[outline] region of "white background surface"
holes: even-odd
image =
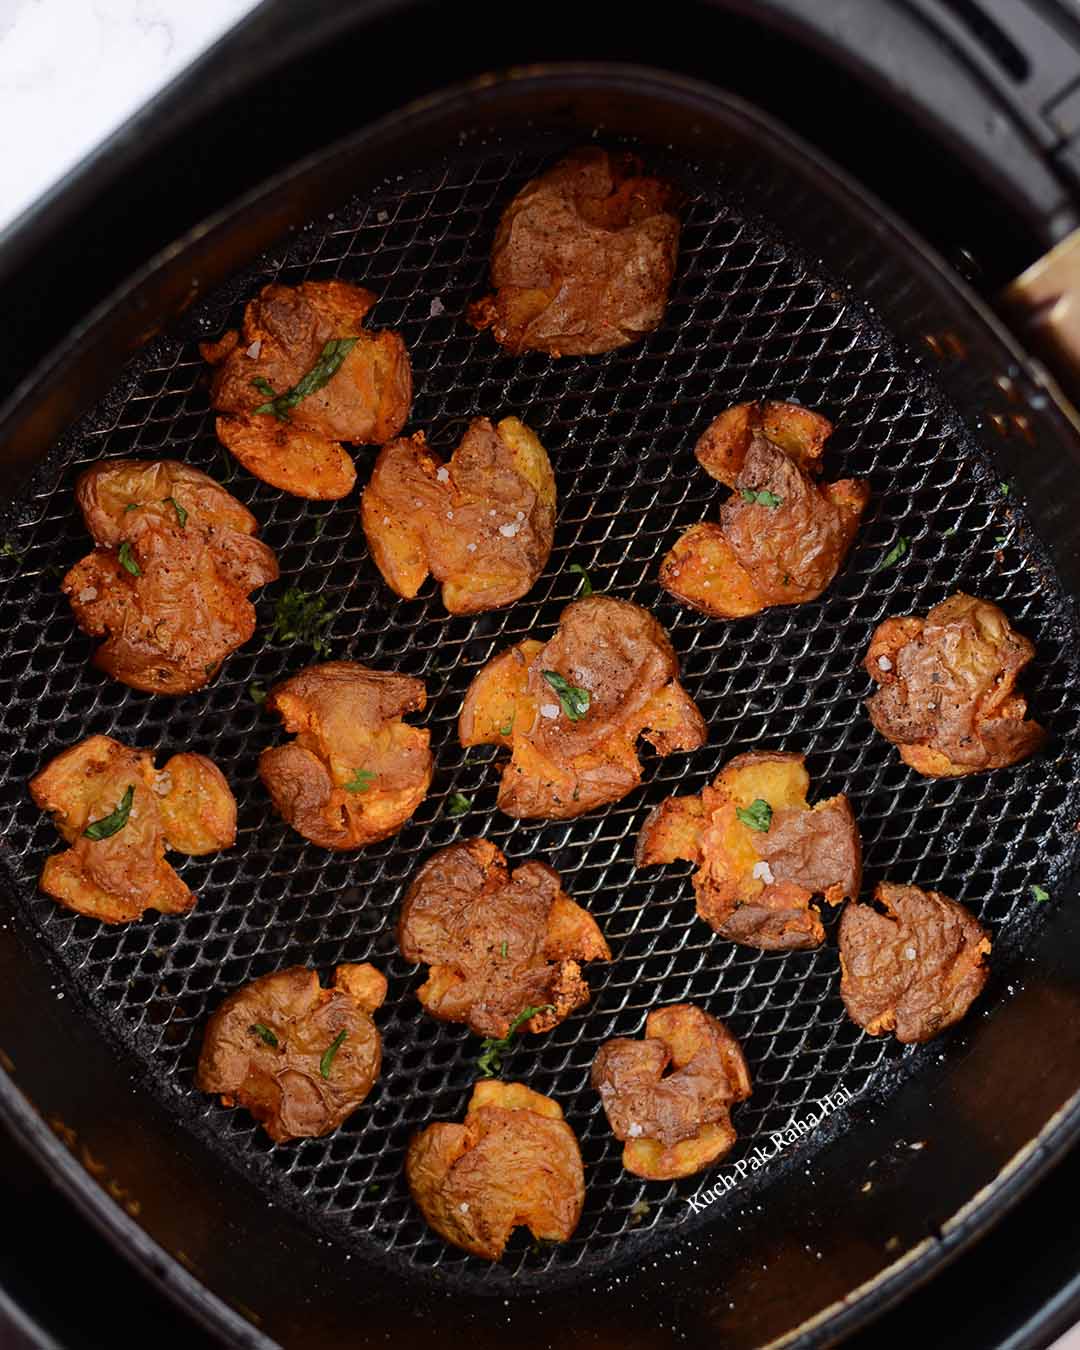
[[[0,126],[3,130],[3,152],[0,156],[0,230],[5,227],[148,99],[257,4],[257,0],[0,0]],[[1054,1350],[1080,1350],[1079,1327],[1055,1344]]]
[[[256,5],[257,0],[0,0],[0,123],[3,151],[0,155],[0,225],[2,229],[213,41]]]

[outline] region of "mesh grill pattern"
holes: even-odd
[[[27,920],[55,955],[66,983],[140,1067],[145,1085],[266,1189],[372,1257],[462,1277],[494,1292],[597,1271],[647,1239],[668,1240],[692,1222],[684,1198],[708,1180],[646,1185],[627,1175],[587,1077],[598,1044],[614,1034],[638,1035],[650,1007],[691,998],[725,1020],[742,1041],[754,1076],[754,1097],[734,1113],[741,1140],[728,1165],[841,1085],[855,1093],[872,1088],[913,1054],[855,1028],[840,1003],[834,919],[826,946],[807,953],[761,954],[721,941],[695,916],[688,866],[634,871],[633,842],[650,806],[675,791],[699,791],[732,755],[758,746],[806,752],[814,797],[847,791],[863,830],[867,891],[883,877],[937,887],[965,902],[994,929],[999,953],[1019,944],[1032,908],[1029,888],[1072,857],[1071,760],[1062,750],[1076,728],[1080,691],[1055,584],[1033,560],[1036,541],[966,429],[855,299],[722,199],[691,191],[674,294],[662,329],[634,349],[590,360],[506,359],[462,322],[466,304],[485,290],[487,251],[500,205],[545,162],[542,154],[464,149],[452,167],[424,168],[295,235],[183,320],[184,328],[151,343],[24,494],[0,564],[0,788],[5,860]],[[371,564],[352,500],[307,504],[254,481],[216,445],[197,340],[239,322],[243,304],[265,281],[333,276],[359,282],[381,295],[371,324],[401,329],[412,355],[417,393],[410,422],[447,450],[461,433],[455,418],[516,413],[537,431],[549,451],[560,489],[555,553],[531,594],[508,610],[472,618],[446,617],[430,582],[415,602],[394,600]],[[422,977],[397,955],[392,928],[406,881],[434,848],[485,833],[516,863],[534,854],[550,862],[606,932],[615,960],[589,969],[592,1005],[508,1058],[504,1072],[558,1098],[581,1142],[588,1178],[585,1213],[572,1242],[539,1250],[520,1230],[500,1268],[444,1248],[413,1211],[401,1171],[408,1136],[431,1119],[460,1119],[474,1076],[477,1038],[425,1017],[413,997]],[[57,581],[88,546],[71,498],[75,476],[87,463],[116,455],[183,458],[219,479],[255,512],[284,576],[258,598],[259,632],[206,691],[174,700],[137,694],[93,671]],[[710,724],[707,748],[661,761],[645,751],[646,785],[626,801],[573,823],[516,823],[495,812],[494,750],[461,751],[454,725],[470,676],[497,651],[527,635],[548,635],[580,584],[569,563],[588,568],[594,587],[654,609],[673,637],[687,686]],[[799,399],[835,420],[826,473],[869,477],[874,498],[848,566],[820,602],[731,624],[676,606],[655,584],[658,560],[685,527],[715,512],[721,490],[695,464],[691,446],[709,419],[732,401],[762,396]],[[334,856],[305,843],[274,816],[256,775],[257,754],[282,734],[247,692],[306,665],[311,653],[267,642],[275,595],[291,582],[327,598],[332,654],[424,677],[437,771],[430,795],[399,836],[356,855]],[[199,899],[191,914],[106,929],[35,894],[36,875],[58,838],[26,794],[25,780],[59,750],[96,731],[166,755],[185,748],[209,753],[229,777],[240,806],[238,847],[202,860],[169,855]],[[332,1137],[274,1149],[248,1117],[197,1094],[191,1085],[205,1017],[227,992],[255,976],[301,961],[321,968],[369,958],[388,973],[383,1075],[365,1106]],[[874,626],[888,615],[925,610],[961,587],[998,602],[1039,650],[1024,688],[1055,739],[1042,757],[1013,771],[956,781],[921,781],[873,731],[860,703],[870,689],[859,663]],[[455,791],[472,798],[471,813],[453,820],[444,807]],[[900,535],[911,543],[899,564],[875,570]],[[363,482],[374,452],[356,452]]]

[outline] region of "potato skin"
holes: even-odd
[[[675,271],[680,224],[672,209],[674,190],[658,179],[642,176],[636,160],[592,147],[577,150],[522,188],[502,214],[494,242],[491,271],[494,293],[473,305],[469,318],[479,328],[491,327],[497,343],[512,354],[538,349],[556,357],[597,354],[633,343],[660,325]]]
[[[986,983],[989,972],[983,958],[992,949],[987,931],[962,905],[938,892],[883,882],[876,887],[874,898],[885,910],[885,915],[866,904],[848,904],[840,923],[841,994],[850,1017],[872,1036],[892,1031],[900,1043],[925,1042],[963,1017]]]
[[[614,1135],[625,1144],[622,1164],[629,1171],[650,1180],[668,1180],[697,1173],[728,1152],[737,1140],[730,1119],[730,1107],[751,1095],[751,1078],[738,1042],[715,1017],[686,1002],[651,1011],[646,1021],[645,1039],[615,1038],[599,1047],[590,1078],[599,1094]]]
[[[636,741],[642,735],[662,754],[698,748],[708,736],[700,713],[678,681],[678,661],[667,634],[653,616],[639,606],[601,594],[572,602],[563,611],[556,635],[544,645],[529,639],[499,654],[476,674],[467,692],[459,722],[459,737],[463,745],[494,743],[510,747],[511,758],[502,771],[497,805],[509,815],[524,818],[570,818],[622,798],[642,781]],[[582,720],[569,720],[543,671],[551,671],[590,693],[590,705]]]
[[[68,571],[62,583],[77,623],[89,635],[106,639],[94,654],[94,664],[116,679],[148,693],[177,694],[195,691],[213,678],[224,659],[252,637],[256,612],[248,598],[249,591],[279,577],[275,555],[254,536],[258,524],[252,514],[208,476],[177,461],[118,460],[101,462],[81,474],[75,497],[97,548]],[[121,564],[120,549],[126,545],[129,566]]]
[[[276,1144],[331,1133],[362,1104],[378,1077],[381,1064],[381,1039],[371,1015],[386,997],[386,978],[370,964],[338,966],[332,989],[322,988],[317,972],[299,965],[258,978],[230,994],[212,1015],[206,1028],[196,1076],[198,1090],[220,1095],[224,1105],[247,1108]],[[324,1055],[341,1033],[345,1033],[323,1077],[320,1066]],[[255,1026],[264,1027],[278,1044],[267,1044]]]
[[[727,939],[766,950],[802,949],[820,945],[825,936],[819,913],[809,902],[820,893],[831,905],[858,894],[861,881],[861,841],[850,803],[842,794],[808,807],[809,778],[801,755],[781,752],[751,752],[734,757],[700,797],[677,797],[657,805],[646,820],[638,839],[634,860],[639,867],[683,859],[699,864],[693,879],[699,916]],[[767,832],[750,828],[735,814],[760,798],[773,810]]]
[[[702,522],[687,529],[661,563],[659,583],[679,600],[715,617],[739,619],[776,605],[803,603],[818,598],[832,581],[849,552],[870,494],[866,483],[856,478],[818,484],[823,446],[833,427],[821,414],[794,404],[751,402],[729,408],[712,422],[698,441],[694,454],[709,474],[734,490],[720,508],[718,523]],[[763,503],[752,494],[772,493],[773,505]]]
[[[552,1010],[535,1014],[520,1029],[532,1032],[548,1030],[589,1000],[589,988],[581,977],[579,961],[610,960],[611,952],[592,917],[565,894],[556,871],[533,860],[509,872],[504,854],[486,839],[471,839],[438,850],[422,866],[408,887],[398,923],[398,944],[406,961],[430,965],[429,978],[417,994],[426,1011],[443,1020],[463,1022],[477,1035],[502,1039],[524,1008],[551,1005]]]
[[[357,662],[335,661],[310,666],[269,689],[265,706],[282,717],[286,732],[295,733],[295,741],[262,751],[258,770],[279,814],[304,837],[321,847],[337,850],[358,849],[395,833],[416,810],[430,785],[433,768],[429,732],[403,723],[402,715],[425,708],[426,694],[422,680],[368,668]],[[356,781],[357,770],[369,775],[355,791],[346,785]]]
[[[377,298],[370,292],[338,280],[305,282],[295,287],[270,283],[246,306],[241,336],[232,331],[201,347],[202,357],[215,367],[211,387],[212,404],[223,416],[216,421],[220,442],[255,476],[291,494],[320,501],[346,496],[355,482],[355,467],[340,442],[359,444],[380,443],[398,435],[408,416],[412,393],[411,366],[402,338],[392,331],[368,332],[361,323]],[[354,337],[355,343],[331,379],[289,410],[287,422],[255,410],[269,399],[253,382],[264,381],[278,394],[291,390],[316,364],[329,340]]]
[[[157,774],[150,752],[133,750],[106,736],[93,736],[55,757],[28,785],[36,806],[53,814],[56,827],[70,848],[47,859],[39,882],[42,890],[72,910],[107,923],[131,922],[151,908],[167,913],[187,912],[196,899],[165,859],[166,849],[203,854],[230,847],[235,843],[236,802],[223,776],[206,756],[183,753],[171,757]],[[107,838],[94,840],[85,836],[87,826],[110,815],[121,803],[130,785],[134,792],[126,825]]]
[[[463,1124],[435,1123],[416,1134],[406,1155],[406,1177],[413,1199],[428,1224],[446,1241],[475,1256],[492,1261],[500,1260],[512,1229],[525,1224],[538,1241],[568,1241],[578,1224],[584,1203],[584,1175],[579,1145],[558,1104],[520,1084],[489,1080],[476,1083]]]
[[[994,604],[959,592],[929,611],[925,619],[913,615],[885,620],[875,632],[863,664],[880,688],[866,703],[875,729],[899,747],[903,760],[926,777],[952,777],[1007,767],[1035,753],[1046,738],[1042,726],[1025,718],[1027,701],[1014,690],[1017,677],[1034,656],[1034,645],[1012,628],[1004,613]]]
[[[361,521],[374,561],[390,588],[403,598],[413,598],[431,573],[441,585],[443,603],[451,614],[471,614],[508,605],[528,592],[548,562],[554,538],[556,485],[547,454],[537,437],[517,418],[508,417],[493,425],[487,418],[475,418],[446,464],[429,449],[422,433],[390,442],[382,448],[361,501]]]

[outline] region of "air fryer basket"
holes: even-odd
[[[111,377],[111,386],[58,442],[13,498],[1,563],[4,873],[18,939],[47,955],[52,987],[154,1102],[157,1122],[238,1197],[235,1221],[254,1244],[262,1207],[335,1271],[294,1292],[297,1325],[341,1315],[316,1289],[339,1278],[376,1327],[392,1303],[408,1343],[427,1344],[418,1312],[432,1295],[458,1293],[455,1317],[495,1329],[508,1319],[527,1345],[559,1303],[600,1329],[603,1301],[654,1303],[627,1344],[656,1344],[664,1298],[677,1299],[677,1325],[722,1326],[736,1346],[784,1331],[913,1246],[909,1205],[888,1205],[927,1155],[942,1197],[918,1222],[940,1224],[1024,1144],[1077,1086],[1074,1040],[1058,1048],[1061,1081],[1017,1102],[1016,1068],[918,1129],[914,1112],[999,1042],[1037,972],[1021,956],[1068,916],[1032,899],[1035,884],[1063,899],[1077,844],[1074,735],[1080,703],[1070,582],[1057,573],[1053,475],[1076,450],[1044,394],[1017,412],[1028,376],[985,322],[886,222],[871,223],[852,186],[817,170],[744,107],[642,71],[541,72],[434,101],[288,175],[142,283],[151,306],[187,271],[200,294]],[[449,619],[429,585],[415,602],[394,600],[369,559],[353,501],[307,504],[254,481],[217,446],[197,342],[238,323],[244,304],[264,283],[337,276],[379,293],[371,323],[403,332],[418,387],[410,424],[448,452],[468,416],[518,414],[542,437],[560,488],[555,553],[533,592],[507,611]],[[589,969],[592,1004],[552,1032],[519,1045],[503,1072],[557,1098],[581,1142],[587,1173],[586,1213],[570,1243],[538,1246],[520,1230],[501,1265],[488,1265],[447,1247],[418,1219],[401,1176],[406,1140],[428,1120],[459,1118],[476,1075],[477,1038],[424,1016],[414,998],[422,975],[398,956],[392,930],[405,884],[432,849],[482,834],[511,859],[544,858],[602,925],[615,959]],[[698,791],[732,755],[755,747],[804,751],[816,796],[847,791],[863,831],[867,890],[881,878],[938,887],[968,904],[994,930],[994,980],[964,1026],[922,1050],[863,1035],[843,1014],[834,936],[812,953],[762,954],[721,941],[695,916],[687,868],[635,871],[633,841],[649,807],[673,792]],[[255,511],[284,576],[259,599],[259,633],[206,691],[174,701],[134,693],[92,671],[55,577],[87,549],[70,494],[82,466],[114,455],[181,458],[209,472]],[[496,755],[459,747],[454,725],[468,680],[494,653],[525,636],[549,635],[580,582],[569,564],[585,566],[595,588],[651,608],[669,630],[711,734],[705,750],[646,762],[646,786],[616,806],[569,823],[514,822],[495,811]],[[634,149],[687,192],[678,277],[661,330],[631,349],[588,360],[508,359],[463,322],[467,303],[483,291],[494,222],[511,194],[560,152],[591,138]],[[873,502],[848,565],[820,602],[725,624],[681,608],[655,585],[658,560],[684,527],[715,512],[718,492],[691,456],[694,439],[722,407],[753,397],[795,398],[834,420],[826,472],[870,478]],[[399,836],[355,855],[331,855],[305,843],[274,816],[255,772],[258,752],[281,732],[249,694],[315,658],[268,640],[275,596],[293,583],[327,601],[332,654],[424,677],[437,771],[431,794]],[[236,850],[181,864],[199,903],[190,914],[107,929],[35,895],[35,879],[56,835],[26,797],[25,780],[57,751],[96,731],[163,753],[192,748],[214,756],[237,792],[241,825]],[[206,1015],[229,990],[270,969],[371,959],[389,975],[382,1078],[364,1107],[331,1137],[273,1148],[247,1117],[196,1094],[191,1079]],[[1007,772],[933,783],[915,776],[868,724],[861,654],[884,616],[925,610],[959,588],[998,602],[1039,651],[1024,688],[1052,740],[1039,758]],[[716,1172],[667,1185],[627,1175],[587,1077],[599,1043],[639,1031],[650,1007],[698,1000],[740,1036],[754,1077],[754,1097],[734,1115],[740,1142]],[[228,1288],[208,1278],[221,1256],[203,1234],[198,1272],[293,1343],[282,1292],[252,1272]],[[777,1227],[800,1188],[847,1156],[846,1194],[820,1196],[812,1241]],[[807,1269],[780,1301],[746,1312],[748,1264],[764,1250]],[[857,1099],[763,1166],[749,1163],[841,1088]],[[887,1223],[839,1272],[824,1264],[829,1240],[845,1244],[879,1213]],[[639,1272],[660,1259],[681,1274],[681,1298]],[[687,1203],[721,1173],[739,1182],[706,1208]],[[116,340],[117,308],[70,353]],[[988,1101],[1012,1123],[972,1140],[968,1113],[983,1125]],[[267,216],[297,226],[262,250]],[[468,815],[447,814],[451,793],[471,798]],[[926,361],[950,362],[947,393]],[[229,1266],[252,1265],[242,1243]],[[373,452],[357,452],[361,482]],[[1056,959],[1076,959],[1062,935]]]

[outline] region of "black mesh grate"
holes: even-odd
[[[597,1044],[614,1034],[638,1034],[651,1006],[698,999],[736,1031],[752,1065],[754,1097],[735,1113],[741,1139],[729,1165],[837,1087],[871,1089],[912,1054],[862,1034],[843,1014],[835,945],[789,955],[758,954],[719,940],[695,917],[687,867],[634,872],[632,844],[650,806],[673,791],[698,791],[731,755],[758,745],[807,752],[815,796],[846,790],[862,825],[869,887],[883,877],[942,887],[994,926],[1000,953],[1017,942],[1033,905],[1028,891],[1071,855],[1075,763],[1060,749],[1076,729],[1080,692],[1055,585],[1033,561],[1024,518],[953,413],[853,298],[724,201],[691,191],[676,287],[662,330],[634,349],[591,360],[504,359],[460,317],[485,286],[487,250],[500,204],[544,162],[538,149],[511,154],[465,149],[452,167],[424,168],[298,234],[184,319],[184,332],[153,342],[24,496],[0,564],[0,784],[6,857],[28,917],[74,987],[140,1065],[147,1085],[266,1188],[371,1257],[454,1274],[496,1291],[601,1269],[650,1234],[668,1239],[694,1221],[684,1199],[708,1179],[649,1186],[626,1175],[587,1078]],[[417,602],[394,602],[369,561],[354,501],[307,505],[252,480],[216,445],[196,340],[239,320],[243,302],[264,282],[337,274],[381,294],[372,322],[401,329],[412,353],[417,392],[411,424],[449,446],[462,416],[520,414],[542,437],[557,473],[560,498],[555,554],[532,594],[509,610],[472,619],[447,619],[429,585]],[[392,927],[405,881],[435,847],[485,832],[515,861],[540,854],[604,928],[616,959],[591,969],[592,1006],[514,1053],[506,1072],[559,1099],[581,1141],[589,1178],[585,1214],[572,1242],[537,1250],[520,1231],[500,1268],[444,1248],[413,1212],[402,1177],[403,1146],[421,1124],[460,1117],[474,1076],[477,1039],[423,1016],[413,996],[420,977],[397,956]],[[178,456],[210,472],[255,510],[284,575],[259,601],[260,633],[209,689],[177,701],[136,694],[92,671],[55,578],[87,549],[70,490],[82,465],[113,455]],[[595,587],[654,608],[673,636],[689,688],[711,727],[707,749],[647,762],[646,787],[615,807],[569,824],[515,823],[495,813],[493,751],[462,753],[454,729],[463,691],[477,667],[525,634],[547,635],[580,582],[568,564],[586,566]],[[848,567],[821,602],[726,625],[677,607],[654,583],[659,559],[683,528],[715,510],[718,488],[694,463],[691,444],[710,418],[731,402],[755,396],[795,397],[834,418],[828,472],[869,476],[875,496]],[[247,691],[305,665],[311,654],[265,641],[275,593],[290,582],[324,594],[333,613],[332,653],[426,677],[437,772],[431,795],[398,837],[355,856],[334,856],[306,844],[274,817],[256,776],[257,753],[281,733]],[[33,883],[57,836],[26,796],[25,780],[58,750],[96,731],[167,754],[182,747],[210,753],[230,778],[240,805],[239,846],[228,854],[176,862],[200,900],[192,914],[108,929],[38,898]],[[388,972],[383,1075],[367,1104],[332,1137],[273,1149],[244,1113],[221,1109],[190,1086],[205,1016],[229,989],[284,964],[369,960]],[[873,628],[885,615],[926,609],[960,587],[999,602],[1039,649],[1026,689],[1056,739],[1044,756],[1011,772],[937,784],[917,779],[868,725],[861,657]],[[473,811],[456,821],[444,809],[453,791],[473,798]],[[899,564],[874,570],[900,535],[912,542]],[[373,452],[357,452],[363,481]]]

